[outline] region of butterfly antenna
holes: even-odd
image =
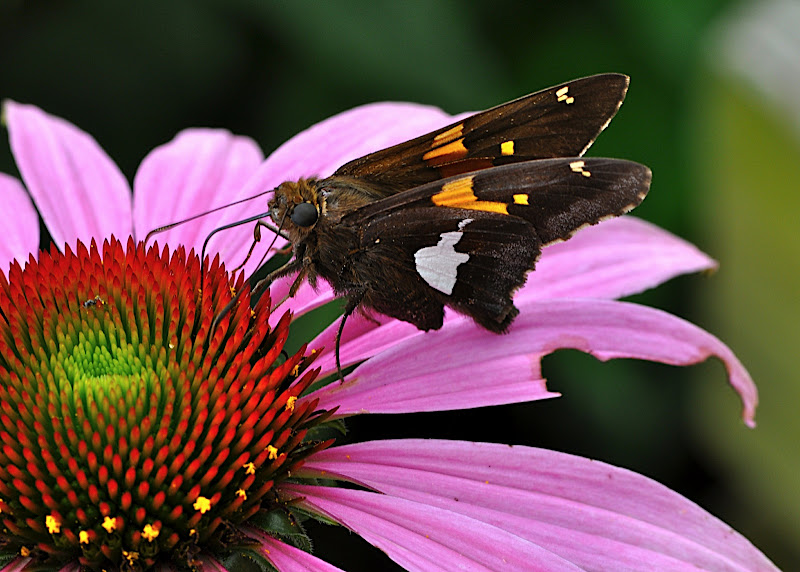
[[[152,236],[208,215],[222,210],[260,197],[268,193],[272,193],[275,189],[270,189],[255,195],[229,203],[195,215],[182,220],[158,227],[148,232],[143,243],[146,245]]]

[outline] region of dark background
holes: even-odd
[[[798,165],[800,131],[785,118],[798,110],[782,109],[739,74],[720,63],[738,13],[733,2],[685,0],[671,3],[609,2],[446,1],[424,2],[361,1],[276,3],[245,0],[101,2],[0,0],[0,97],[33,103],[91,132],[131,179],[146,152],[188,126],[219,126],[255,138],[267,154],[306,126],[354,106],[376,100],[405,100],[437,105],[452,113],[485,108],[566,80],[609,70],[632,76],[631,90],[620,113],[589,154],[629,158],[649,165],[655,174],[650,196],[635,213],[698,244],[723,264],[716,276],[686,276],[633,299],[691,319],[726,340],[749,368],[761,390],[760,428],[751,432],[739,421],[739,406],[717,361],[687,369],[621,360],[603,364],[576,352],[561,352],[544,362],[550,388],[565,396],[545,402],[448,414],[364,417],[350,421],[350,438],[440,437],[534,445],[596,458],[646,474],[687,496],[743,533],[785,570],[800,568],[798,471],[797,366],[792,357],[797,344],[798,240],[784,213],[797,212],[792,170],[775,172],[775,165]],[[387,569],[381,554],[345,531],[318,526],[313,529],[318,555],[348,570]],[[17,173],[5,139],[0,145],[0,171]]]

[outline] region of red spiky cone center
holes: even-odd
[[[270,329],[268,294],[251,311],[247,294],[212,330],[212,322],[238,287],[216,261],[203,271],[198,258],[180,248],[173,253],[111,239],[99,253],[94,241],[89,249],[79,243],[76,251],[41,253],[39,261],[31,257],[24,269],[15,262],[7,277],[0,276],[0,548],[53,566],[74,561],[93,569],[145,569],[162,562],[190,568],[198,552],[213,549],[223,538],[235,542],[236,527],[273,502],[275,483],[287,477],[315,447],[302,443],[308,429],[320,420],[313,400],[295,400],[316,376],[301,352],[283,361],[281,354],[291,318],[286,314]]]

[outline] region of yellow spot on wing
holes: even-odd
[[[458,124],[452,128],[439,134],[434,137],[432,147],[436,147],[444,144],[454,140],[462,136],[463,128],[463,124]]]
[[[492,201],[482,201],[477,198],[473,191],[473,176],[468,176],[445,184],[440,192],[430,198],[435,205],[449,207],[500,213],[501,214],[508,214],[507,206],[505,203]]]
[[[463,143],[463,138],[461,138],[431,150],[423,155],[423,160],[427,162],[432,166],[437,166],[460,159],[466,156],[468,152]]]
[[[514,194],[513,197],[514,203],[517,204],[523,205],[527,205],[530,203],[528,202],[529,196],[526,194]]]
[[[573,172],[579,173],[586,177],[592,176],[590,171],[584,169],[585,162],[581,160],[582,161],[575,161],[570,163],[570,167]]]
[[[566,86],[556,91],[555,95],[557,96],[557,101],[563,101],[568,104],[572,104],[574,102],[574,98],[571,96],[567,96],[570,87]]]
[[[514,155],[514,141],[512,140],[510,141],[501,142],[500,146],[501,154],[504,155]]]

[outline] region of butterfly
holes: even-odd
[[[284,182],[275,189],[268,208],[276,231],[291,243],[292,258],[259,283],[258,290],[280,277],[297,273],[288,294],[292,296],[306,279],[314,287],[323,278],[346,303],[336,339],[336,364],[341,379],[339,345],[345,321],[356,309],[377,312],[412,324],[424,331],[442,328],[445,306],[470,317],[480,326],[494,333],[504,333],[518,314],[512,296],[534,268],[544,246],[568,239],[581,228],[630,211],[644,199],[652,179],[648,167],[628,160],[581,157],[621,107],[630,79],[621,74],[602,74],[576,80],[540,91],[476,114],[435,131],[348,162],[329,177]]]

